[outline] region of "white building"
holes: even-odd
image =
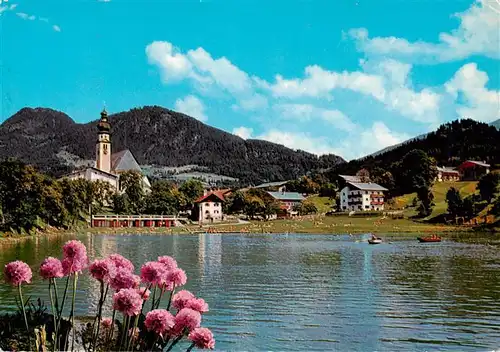
[[[437,171],[438,171],[436,179],[439,182],[458,182],[460,179],[460,175],[459,171],[453,168],[449,167],[437,167]]]
[[[106,110],[101,111],[101,118],[97,126],[98,132],[98,136],[96,144],[96,159],[95,166],[80,170],[75,171],[64,178],[75,179],[81,178],[93,181],[100,180],[108,182],[116,189],[119,190],[119,180],[120,174],[126,171],[136,171],[142,174],[142,170],[130,150],[124,150],[111,155],[111,127]],[[149,193],[151,186],[147,177],[143,174],[142,182],[143,189]]]
[[[214,191],[206,193],[201,197],[194,202],[198,207],[198,221],[201,223],[205,223],[218,222],[224,219],[223,213],[224,191]]]
[[[375,183],[346,182],[345,187],[341,190],[340,197],[340,205],[341,211],[384,211],[384,193],[387,189]]]

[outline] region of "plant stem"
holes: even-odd
[[[96,344],[99,333],[101,321],[102,312],[102,308],[108,291],[109,285],[107,285],[106,290],[105,292],[104,289],[104,284],[101,280],[100,285],[100,297],[98,307],[98,312],[94,321],[93,328],[92,327],[93,336],[91,348],[93,347],[95,352],[96,348]],[[95,323],[97,319],[97,330],[93,330],[95,329]]]
[[[124,314],[124,316],[122,326],[122,337],[121,335],[119,350],[121,351],[122,346],[124,342],[124,339],[126,342],[126,330],[128,330],[128,316]]]
[[[114,327],[115,323],[116,311],[117,310],[113,309],[112,318],[112,324],[110,330],[111,330],[108,335],[108,343],[112,341],[114,333]]]
[[[176,286],[175,288],[175,283],[172,290],[172,292],[171,290],[169,301],[167,307],[167,312],[170,308],[171,304],[174,293]]]
[[[53,350],[54,351],[56,350],[56,346],[57,332],[57,320],[55,311],[58,309],[54,306],[54,301],[52,293],[52,279],[50,279],[49,282],[49,293],[51,304],[51,308],[53,316],[54,329],[54,333]]]
[[[185,334],[182,334],[176,338],[172,343],[168,349],[167,348],[166,352],[172,351],[170,350],[181,340],[184,335]]]
[[[25,306],[22,294],[21,284],[19,284],[18,287],[18,291],[21,302],[22,309],[25,323],[26,331],[27,331],[30,348],[31,348],[31,336],[30,334],[28,322],[26,314]]]
[[[60,326],[60,324],[64,307],[67,293],[69,285],[70,275],[68,275],[66,282],[65,290],[64,291],[63,298],[58,316],[57,330],[59,330]]]
[[[158,309],[163,295],[165,291],[165,285],[162,285],[162,286],[161,290],[160,295],[156,303],[154,305],[156,310],[157,309]]]
[[[195,343],[192,343],[189,348],[185,351],[188,352],[189,352],[195,347]]]
[[[55,302],[56,312],[58,312],[59,303],[58,296],[58,290],[55,278],[51,278],[54,289],[55,297]]]
[[[75,321],[74,310],[75,306],[76,290],[77,286],[78,274],[76,271],[74,274],[73,290],[72,303],[71,315],[72,327],[73,336],[72,341],[71,351],[74,351],[74,345],[76,337],[76,332]]]
[[[127,346],[127,351],[132,347],[133,349],[133,343],[135,339],[135,332],[137,328],[138,325],[139,315],[137,315],[134,322],[134,326],[132,330],[132,335],[129,342]]]
[[[153,293],[152,303],[151,306],[151,310],[154,310],[155,302],[156,292],[157,286],[155,285]]]

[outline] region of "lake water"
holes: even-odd
[[[216,350],[223,351],[447,351],[490,351],[500,348],[500,251],[498,247],[445,242],[434,244],[419,244],[414,240],[396,241],[379,245],[356,242],[360,237],[325,235],[202,235],[169,236],[83,236],[79,238],[87,245],[91,257],[105,256],[117,252],[131,259],[137,266],[160,255],[173,255],[188,275],[188,289],[207,300],[211,311],[205,315],[203,325],[212,329],[217,341]],[[0,248],[0,266],[14,259],[24,260],[36,270],[45,256],[61,256],[61,246],[68,238],[35,240]],[[94,311],[98,292],[96,283],[84,276],[78,294],[78,314]],[[0,283],[0,310],[13,310],[15,290]],[[33,284],[25,287],[25,293],[46,298],[46,283],[41,281],[36,272]]]

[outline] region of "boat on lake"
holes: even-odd
[[[431,235],[433,236],[423,237],[418,237],[417,240],[421,243],[428,243],[437,242],[441,242],[441,237],[440,237],[436,235]]]
[[[383,239],[379,238],[373,234],[372,234],[370,239],[368,239],[368,243],[371,244],[381,244]]]

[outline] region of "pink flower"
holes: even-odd
[[[187,302],[195,298],[195,296],[190,292],[186,290],[181,290],[173,296],[172,301],[172,306],[178,310],[182,309],[186,306]]]
[[[6,265],[4,269],[4,274],[6,282],[11,284],[15,286],[21,285],[23,283],[30,283],[32,278],[32,271],[30,267],[25,263],[21,261],[17,260],[18,261],[11,262]]]
[[[66,258],[62,260],[62,265],[64,277],[78,272],[82,272],[83,270],[86,266],[87,262],[85,261],[79,261],[75,259],[67,258]]]
[[[160,256],[157,261],[163,264],[166,268],[169,271],[177,268],[177,263],[175,259],[169,256]]]
[[[115,277],[116,273],[116,267],[113,261],[109,259],[102,260],[96,260],[89,266],[89,271],[92,277],[99,281],[104,282],[110,282],[111,279]]]
[[[113,261],[116,267],[119,268],[124,268],[131,272],[135,270],[134,266],[131,262],[131,261],[118,254],[113,254],[108,257],[108,258]]]
[[[73,240],[66,242],[66,243],[63,247],[63,252],[64,258],[74,259],[78,261],[86,261],[87,257],[87,254],[85,245],[80,241],[74,240]]]
[[[110,318],[103,318],[101,321],[101,323],[102,327],[106,329],[110,329],[112,327],[113,323],[112,319]]]
[[[140,296],[135,289],[123,289],[113,295],[113,308],[121,312],[125,315],[130,316],[138,315],[141,310],[143,301]]]
[[[72,240],[67,242],[63,247],[63,254],[64,258],[62,262],[63,272],[65,276],[70,275],[77,272],[81,272],[86,266],[88,261],[85,245],[81,242],[76,240]]]
[[[150,296],[150,292],[152,292],[145,287],[139,287],[141,288],[137,288],[137,291],[144,301],[147,301]]]
[[[201,313],[204,313],[209,311],[209,307],[205,300],[201,298],[194,298],[192,299],[187,301],[184,307],[192,309]]]
[[[42,263],[40,267],[40,274],[44,280],[45,279],[59,278],[64,277],[62,264],[60,260],[52,257],[47,257]]]
[[[192,341],[196,347],[200,348],[201,349],[213,349],[215,346],[215,340],[212,333],[209,329],[205,328],[196,328],[188,335],[188,339]]]
[[[140,282],[140,278],[129,271],[128,269],[122,267],[117,269],[114,277],[110,281],[110,286],[117,291],[124,289],[129,289],[134,288],[134,289],[138,287]]]
[[[178,336],[183,334],[186,330],[191,331],[200,326],[201,320],[201,314],[198,312],[189,308],[183,308],[178,312],[174,318],[175,325],[172,329],[172,335]]]
[[[177,287],[185,285],[187,280],[186,274],[185,274],[184,270],[178,268],[172,270],[168,272],[167,279],[167,281],[172,283]]]
[[[152,331],[158,335],[162,337],[173,327],[175,323],[174,318],[171,313],[167,310],[163,309],[157,309],[149,312],[146,317],[144,324],[148,331]]]
[[[146,262],[141,268],[141,278],[143,282],[153,284],[161,285],[164,283],[167,276],[167,272],[165,266],[158,262]]]

